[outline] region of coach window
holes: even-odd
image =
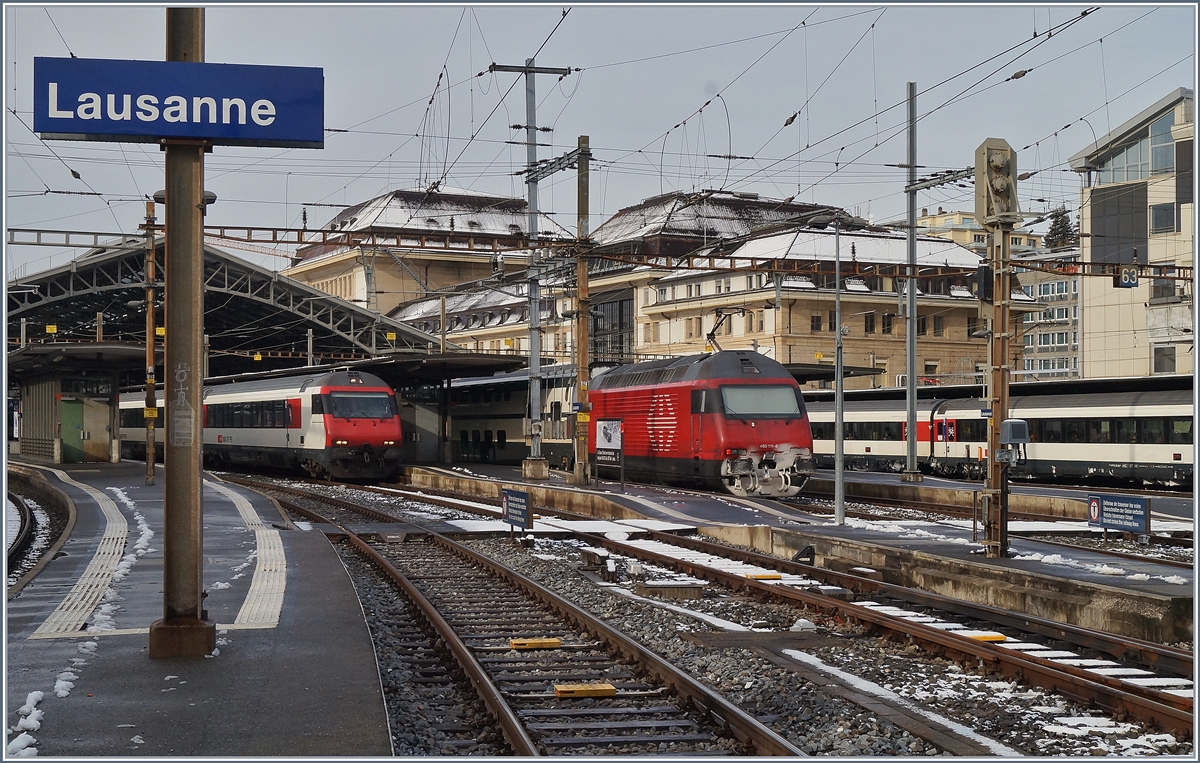
[[[556,401],[551,404],[551,420],[556,422],[562,420],[562,402]]]
[[[469,447],[468,430],[460,430],[460,457],[465,457],[469,451]]]
[[[1080,443],[1086,441],[1085,428],[1085,420],[1079,419],[1069,419],[1064,422],[1065,441],[1071,443]]]
[[[1176,418],[1171,420],[1170,437],[1172,443],[1183,444],[1190,444],[1193,442],[1192,429],[1192,419],[1188,418]]]
[[[1053,442],[1057,443],[1063,441],[1062,430],[1062,420],[1044,420],[1042,428],[1042,439],[1046,442]]]
[[[1117,443],[1137,443],[1136,420],[1132,418],[1118,418],[1113,420],[1113,428],[1114,436],[1113,441]]]
[[[1159,443],[1164,443],[1165,441],[1163,420],[1159,418],[1148,418],[1139,420],[1139,442],[1148,444]]]
[[[1092,443],[1108,443],[1112,441],[1111,436],[1111,424],[1109,420],[1105,419],[1091,419],[1089,422],[1089,432],[1088,441]]]
[[[506,430],[502,429],[497,430],[497,447],[500,449],[505,449],[507,441]]]

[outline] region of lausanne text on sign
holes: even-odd
[[[43,58],[34,58],[34,129],[42,138],[123,142],[156,142],[162,139],[204,140],[215,145],[271,146],[322,148],[324,135],[324,76],[320,68],[176,62]]]

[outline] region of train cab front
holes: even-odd
[[[401,440],[400,419],[394,398],[389,391],[375,390],[345,390],[331,392],[327,398],[326,462],[323,467],[333,476],[340,479],[369,479],[390,476],[399,470],[401,455]]]
[[[721,465],[721,477],[723,485],[733,494],[743,497],[789,497],[797,495],[815,471],[811,448],[795,446],[785,444],[761,449],[727,449],[725,458]]]

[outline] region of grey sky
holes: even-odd
[[[1069,156],[1176,88],[1195,86],[1195,5],[1105,5],[1070,25],[1087,6],[871,5],[583,6],[221,5],[206,5],[206,60],[210,62],[323,67],[326,82],[325,127],[347,131],[328,133],[324,150],[219,147],[206,157],[206,187],[220,198],[207,217],[208,225],[299,226],[302,204],[353,204],[387,191],[443,180],[443,185],[523,198],[524,133],[509,128],[525,122],[524,86],[517,74],[476,75],[493,63],[519,65],[535,54],[538,66],[581,68],[567,78],[537,77],[538,125],[551,127],[538,158],[557,156],[574,148],[578,134],[589,134],[593,151],[592,228],[620,209],[665,191],[713,188],[840,205],[878,221],[903,217],[905,170],[885,165],[905,162],[905,82],[918,83],[918,163],[927,171],[971,167],[975,148],[988,136],[1002,137],[1020,151],[1019,169],[1041,171],[1020,188],[1023,210],[1078,204],[1079,177],[1065,167]],[[36,56],[163,60],[165,12],[162,6],[57,6],[5,4],[5,220],[8,227],[133,233],[144,215],[143,197],[163,187],[162,154],[151,145],[39,141],[24,125],[32,126],[32,61]],[[565,171],[541,184],[540,206],[572,232],[575,226],[575,174]],[[79,252],[7,245],[4,268],[9,278],[60,265]],[[973,189],[946,187],[919,194],[919,206],[972,209]],[[308,206],[308,226],[317,228],[339,211],[334,206]],[[248,260],[280,268],[285,260],[241,252]]]

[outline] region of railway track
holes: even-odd
[[[880,631],[961,661],[972,661],[1006,677],[1018,678],[1086,704],[1094,704],[1117,716],[1130,716],[1172,732],[1192,733],[1192,655],[1182,650],[1111,635],[894,586],[665,533],[650,532],[650,541],[619,541],[592,536],[589,543],[615,553],[676,570],[775,601],[782,601],[862,622]],[[798,580],[808,579],[905,602],[904,608],[879,601],[847,601],[821,593],[816,585],[796,586]],[[1026,641],[1029,636],[1054,639],[1137,664],[1131,667]],[[935,612],[947,613],[968,622],[991,624],[1021,635],[1013,638],[990,628],[986,631],[936,616]],[[720,561],[730,559],[741,564],[757,565],[760,572],[739,568],[731,569]],[[1179,695],[1164,691],[1157,686],[1181,687]],[[769,579],[768,571],[776,571],[776,580]],[[681,548],[692,554],[680,555]]]
[[[1003,675],[1020,678],[1085,703],[1093,703],[1116,715],[1133,717],[1171,731],[1190,733],[1192,722],[1192,686],[1183,677],[1192,675],[1192,655],[1184,650],[1124,638],[948,598],[665,533],[651,533],[655,541],[744,562],[851,590],[856,597],[872,597],[871,601],[850,603],[812,592],[816,586],[792,587],[746,577],[745,571],[729,573],[629,543],[589,537],[588,542],[619,553],[677,569],[773,600],[784,600],[869,624],[872,628],[921,644],[928,650],[985,665]],[[994,633],[989,641],[978,638],[980,629]],[[1050,640],[1051,649],[1030,639]],[[449,499],[450,505],[463,506],[462,500]],[[1067,651],[1064,644],[1081,651]]]
[[[599,620],[541,586],[444,537],[431,533],[408,533],[403,543],[372,544],[342,527],[348,543],[400,589],[437,635],[492,717],[509,750],[516,755],[617,754],[756,754],[799,755],[798,749],[711,690]],[[348,502],[309,495],[305,507],[277,497],[284,508],[311,521],[334,524],[333,520],[361,516],[383,522],[397,522],[392,516]],[[333,516],[313,511],[311,504],[329,502]],[[268,493],[278,488],[261,486]]]

